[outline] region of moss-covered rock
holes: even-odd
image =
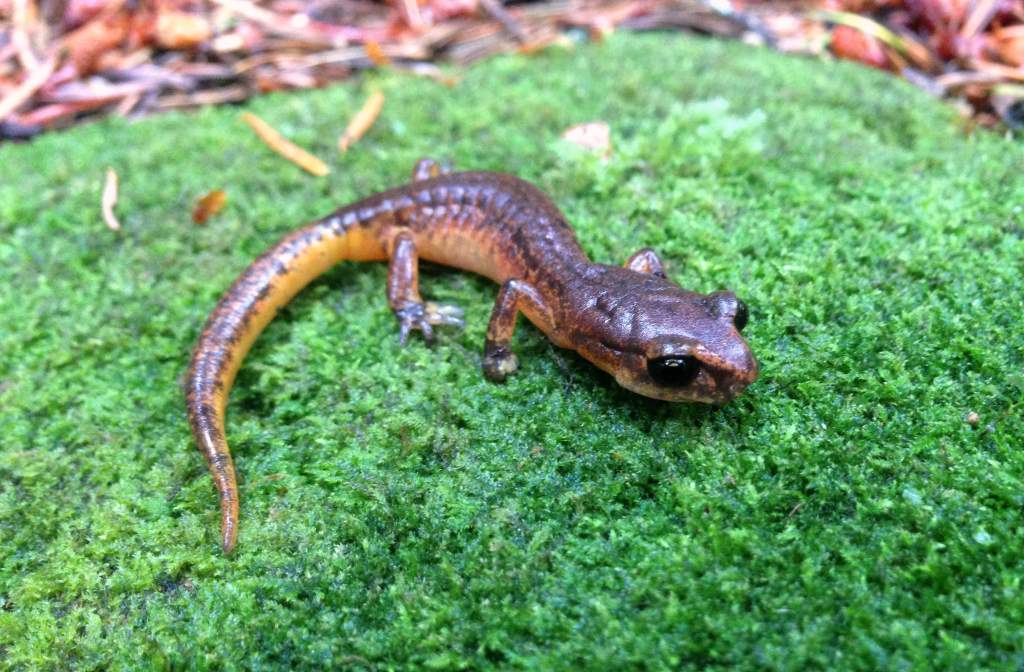
[[[89,669],[283,667],[614,669],[714,668],[1003,669],[1024,665],[1023,329],[1024,147],[991,134],[965,137],[946,108],[900,82],[856,67],[788,58],[738,45],[662,36],[615,39],[569,52],[496,59],[471,70],[454,90],[400,73],[320,92],[259,98],[251,109],[335,165],[329,179],[311,178],[262,147],[229,107],[128,123],[113,120],[0,151],[0,667]],[[403,181],[421,155],[449,159],[460,168],[503,170],[534,180],[562,206],[595,259],[615,263],[640,245],[658,247],[683,286],[706,291],[728,286],[752,306],[748,337],[762,363],[762,377],[742,398],[722,409],[659,404],[631,396],[602,374],[524,325],[515,338],[523,369],[504,387],[485,382],[477,367],[494,287],[481,279],[443,268],[425,273],[425,294],[467,309],[467,330],[402,349],[384,297],[385,266],[344,264],[310,287],[271,325],[250,355],[235,387],[227,425],[241,480],[242,528],[235,556],[219,553],[217,502],[202,459],[191,446],[180,385],[192,343],[218,296],[249,261],[284,232],[351,199]],[[342,159],[331,148],[349,116],[374,86],[387,94],[385,113],[367,137]],[[594,119],[611,124],[616,150],[607,165],[558,141],[565,127]],[[121,174],[120,234],[103,227],[98,197],[107,165]],[[212,188],[226,188],[231,204],[203,228],[189,222],[192,200]]]

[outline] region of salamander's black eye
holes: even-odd
[[[744,302],[737,300],[737,306],[734,318],[734,325],[738,331],[742,331],[748,322],[749,316],[748,308]]]
[[[697,358],[689,355],[674,355],[648,360],[647,368],[652,379],[660,385],[668,387],[684,387],[690,384],[696,377],[700,368]]]

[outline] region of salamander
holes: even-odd
[[[631,391],[660,400],[723,403],[731,400],[758,377],[758,364],[741,333],[748,319],[748,308],[730,290],[703,294],[685,290],[669,279],[657,254],[647,247],[636,252],[621,266],[593,263],[582,250],[569,224],[554,203],[534,185],[510,175],[486,172],[453,172],[426,158],[416,165],[411,183],[364,198],[285,236],[247,267],[221,299],[206,322],[193,353],[186,384],[188,418],[197,447],[205,456],[220,498],[223,552],[230,553],[237,541],[239,502],[234,466],[225,435],[225,409],[232,384],[247,351],[278,310],[310,282],[341,260],[388,261],[387,300],[399,323],[399,341],[404,345],[415,330],[431,343],[437,325],[461,325],[461,310],[423,300],[418,285],[418,261],[423,259],[481,274],[500,285],[488,326],[481,361],[484,376],[493,381],[502,382],[519,367],[510,343],[520,312],[559,347],[574,350]]]

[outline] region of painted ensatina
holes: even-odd
[[[747,308],[729,291],[705,295],[684,290],[666,277],[659,257],[650,249],[639,250],[622,267],[591,263],[558,208],[535,186],[509,175],[481,172],[449,173],[432,160],[419,161],[410,184],[370,196],[291,233],[253,262],[226,292],[207,321],[193,354],[187,381],[187,414],[197,446],[207,459],[221,501],[223,550],[230,553],[237,540],[238,494],[233,463],[225,437],[225,409],[231,385],[246,353],[275,313],[312,280],[341,260],[388,261],[387,299],[399,322],[401,343],[415,329],[431,342],[435,325],[460,324],[461,310],[422,301],[417,283],[419,258],[479,273],[501,284],[487,330],[482,360],[483,373],[492,381],[502,381],[519,366],[509,346],[518,314],[522,313],[558,346],[576,351],[627,389],[660,400],[722,403],[731,399],[757,378],[758,364],[740,333],[747,320]]]

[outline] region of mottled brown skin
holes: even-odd
[[[399,322],[402,343],[413,329],[431,341],[434,325],[461,324],[459,309],[423,302],[418,289],[418,260],[423,259],[483,274],[501,285],[487,331],[482,362],[484,374],[493,381],[503,381],[519,364],[509,345],[520,312],[560,347],[572,349],[615,378],[621,386],[643,395],[663,400],[725,403],[757,378],[758,365],[739,331],[746,320],[746,309],[730,291],[704,295],[684,290],[667,278],[657,255],[647,248],[636,253],[622,267],[591,263],[556,206],[534,186],[513,176],[484,172],[447,173],[430,159],[418,163],[411,184],[368,197],[289,234],[250,265],[224,295],[207,321],[193,355],[187,382],[188,417],[198,448],[205,454],[221,500],[223,550],[230,553],[237,540],[238,493],[232,460],[225,437],[225,409],[231,385],[246,353],[274,314],[305,286],[340,260],[389,261],[387,299]]]

